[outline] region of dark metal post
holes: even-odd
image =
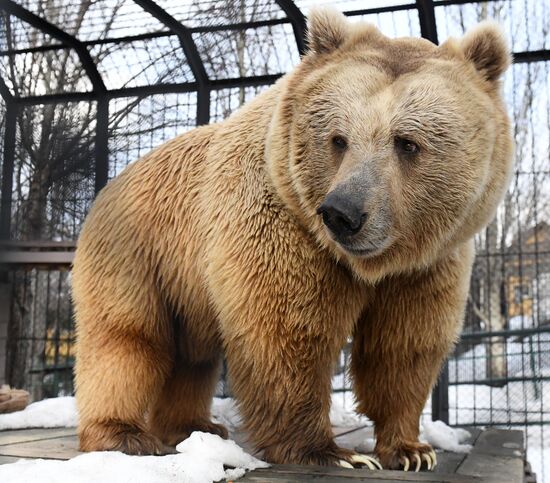
[[[16,135],[16,122],[18,107],[15,101],[6,101],[5,131],[4,136],[3,162],[2,169],[2,182],[0,204],[0,240],[6,240],[10,238],[12,197]]]
[[[109,107],[109,99],[105,96],[101,96],[97,102],[96,134],[95,141],[95,157],[96,161],[95,170],[95,191],[96,195],[107,183],[109,166],[108,161],[109,150],[108,145]]]
[[[6,102],[12,101],[13,99],[11,92],[5,83],[1,76],[0,77],[0,95],[5,101]]]
[[[444,366],[441,372],[437,383],[432,392],[432,420],[440,420],[447,424],[449,423],[449,404],[448,395],[449,379],[448,362],[445,362]]]
[[[438,44],[438,39],[435,15],[434,2],[433,0],[417,0],[417,6],[419,14],[419,18],[421,33],[422,37],[429,40],[435,44]]]
[[[210,119],[210,97],[211,91],[208,86],[199,84],[197,91],[197,105],[196,126],[208,124]]]
[[[288,18],[291,22],[297,46],[300,56],[304,55],[306,51],[306,44],[305,39],[307,27],[305,16],[298,7],[292,0],[276,0],[276,2],[279,6],[286,14]]]
[[[160,6],[152,0],[134,0],[137,4],[163,24],[178,37],[182,48],[197,84],[197,106],[196,125],[208,124],[210,116],[210,81],[203,62],[201,58],[191,32],[190,29],[181,23]]]

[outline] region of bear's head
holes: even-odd
[[[509,122],[500,92],[500,78],[511,62],[509,50],[498,27],[490,23],[482,23],[460,39],[449,39],[439,47],[424,39],[407,38],[389,39],[372,25],[350,22],[338,11],[322,9],[311,12],[309,23],[309,51],[297,68],[280,82],[280,96],[269,130],[266,151],[268,167],[278,193],[303,226],[339,258],[347,261],[358,275],[373,280],[386,274],[426,266],[471,237],[490,221],[506,190],[511,172],[513,147]]]

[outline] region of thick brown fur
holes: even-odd
[[[140,454],[161,454],[196,429],[227,436],[224,428],[211,422],[209,410],[223,352],[227,359],[233,390],[252,441],[269,462],[333,464],[350,459],[353,453],[335,446],[329,416],[332,366],[347,337],[354,335],[352,373],[359,410],[374,420],[377,438],[376,453],[385,467],[397,468],[408,458],[432,449],[418,442],[418,419],[441,365],[460,332],[472,260],[472,237],[492,219],[510,176],[512,144],[509,123],[500,95],[499,79],[511,60],[498,28],[483,24],[460,40],[450,40],[438,47],[422,39],[388,39],[370,24],[350,24],[337,12],[317,9],[310,18],[310,50],[297,68],[224,122],[191,131],[162,146],[130,166],[99,194],[82,231],[72,273],[78,335],[76,375],[81,450],[118,450]],[[361,201],[369,219],[349,249],[335,240],[316,211],[329,192],[344,187]],[[414,141],[421,150],[409,158],[395,147],[402,137]],[[334,149],[333,136],[344,136],[348,143],[346,150]]]

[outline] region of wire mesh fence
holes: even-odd
[[[7,360],[7,378],[14,387],[20,387],[29,390],[33,400],[73,394],[72,368],[74,363],[74,329],[70,296],[70,272],[34,269],[29,271],[17,271],[12,273],[13,296],[11,319],[7,340],[15,342],[8,345]]]
[[[148,153],[151,149],[165,141],[191,129],[196,126],[196,93],[178,93],[160,94],[144,97],[127,97],[110,100],[109,113],[108,145],[109,149],[109,178],[116,176],[131,162]]]
[[[94,197],[94,185],[93,181],[96,113],[96,105],[92,101],[79,103],[64,103],[33,106],[21,106],[18,111],[15,144],[15,169],[12,175],[13,181],[11,197],[11,211],[12,209],[10,240],[74,240],[77,236],[84,218]]]
[[[319,2],[258,0],[155,2],[124,0],[70,3],[65,0],[7,0],[0,4],[0,163],[2,190],[0,238],[15,243],[74,242],[97,190],[135,160],[163,142],[204,122],[220,122],[294,66],[303,47],[303,13]],[[355,21],[364,20],[374,23],[388,36],[423,36],[442,43],[448,36],[458,36],[482,19],[493,18],[503,25],[517,59],[502,83],[516,140],[516,167],[510,188],[493,222],[476,238],[477,252],[462,339],[451,356],[441,386],[425,410],[425,417],[437,416],[459,426],[495,426],[523,428],[527,438],[528,456],[542,481],[549,481],[550,400],[550,4],[545,0],[441,1],[374,0],[367,5],[361,0],[329,1]],[[0,307],[8,320],[7,382],[30,390],[34,399],[71,393],[74,332],[70,300],[70,272],[67,266],[15,266],[0,272],[0,290],[9,291],[9,306]],[[343,350],[333,377],[333,389],[353,398],[346,371],[350,350]],[[229,381],[223,377],[218,395],[230,395]],[[152,15],[151,3],[163,9],[166,15]],[[197,49],[194,61],[190,47]]]

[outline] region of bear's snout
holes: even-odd
[[[361,229],[367,218],[367,213],[364,212],[362,204],[356,203],[340,193],[334,191],[329,193],[316,212],[321,215],[325,225],[337,239],[343,239],[357,234]]]

